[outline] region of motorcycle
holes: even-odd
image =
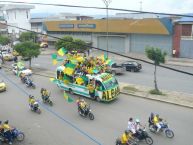
[[[83,117],[87,117],[88,116],[90,120],[94,120],[94,116],[92,112],[91,111],[90,106],[87,106],[84,111],[82,110],[81,109],[78,105],[78,113]],[[83,112],[84,112],[84,113],[83,114]]]
[[[136,142],[142,141],[145,140],[145,141],[148,145],[152,145],[153,144],[153,140],[148,134],[146,131],[145,127],[144,129],[139,129],[134,136]]]
[[[127,144],[128,145],[139,145],[135,140],[131,139],[130,139]],[[117,145],[122,145],[121,140],[120,138],[116,139],[115,145],[116,144]]]
[[[48,96],[43,96],[42,94],[42,96],[43,103],[50,104],[48,105],[53,106],[53,103],[50,99],[50,93]]]
[[[24,140],[25,136],[24,133],[15,128],[14,127],[11,131],[11,137],[13,141],[16,140],[20,142]],[[7,144],[8,140],[5,136],[3,132],[1,132],[0,135],[0,144],[2,144],[6,142]]]
[[[34,90],[36,87],[32,80],[28,79],[27,79],[25,83],[27,87],[32,87]]]
[[[166,121],[162,121],[161,123],[160,121],[161,129],[160,128],[159,133],[164,132],[167,137],[169,138],[173,138],[174,136],[174,132],[170,129],[169,128],[168,123]],[[149,130],[154,133],[158,132],[157,131],[157,126],[151,124],[149,127]]]
[[[38,102],[36,102],[32,105],[29,105],[31,110],[31,111],[35,112],[39,114],[41,113],[41,110],[40,110]]]
[[[27,79],[26,75],[25,77],[21,77],[21,81],[22,83],[26,83]]]

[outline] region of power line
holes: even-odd
[[[11,3],[22,4],[38,5],[54,6],[65,7],[83,8],[92,9],[103,9],[101,10],[108,9],[104,7],[94,7],[88,6],[72,5],[57,4],[43,3],[37,3],[25,2],[21,2],[5,1],[0,1],[1,2]],[[128,12],[141,13],[153,14],[158,15],[164,15],[184,17],[193,17],[192,15],[179,14],[169,13],[165,13],[159,12],[161,13],[155,12],[146,11],[132,10],[126,9],[112,8],[108,8],[110,10],[115,11],[124,11]]]

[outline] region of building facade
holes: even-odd
[[[11,26],[8,26],[8,33],[14,35],[19,36],[20,32],[25,31],[18,28],[17,27],[23,28],[24,29],[31,30],[30,17],[30,9],[33,9],[34,7],[35,6],[27,5],[1,5],[1,12],[3,12],[3,16],[6,21],[7,24]],[[15,27],[10,27],[13,26]]]
[[[173,43],[173,51],[176,52],[172,54],[176,57],[189,58],[193,58],[193,18],[181,18],[175,22],[174,28]]]
[[[134,52],[135,53],[145,53],[145,47],[151,46],[160,48],[165,51],[170,55],[172,54],[172,22],[168,19],[132,19],[124,20],[110,19],[108,27],[109,35],[108,34],[109,45],[108,49],[110,51],[122,53]],[[70,21],[66,20],[50,21],[49,20],[44,22],[45,30],[49,36],[50,35],[57,37],[62,37],[68,35],[81,39],[87,42],[92,44],[92,46],[105,50],[107,49],[107,33],[106,20],[75,20]],[[48,37],[48,41],[53,43],[58,40],[52,37]]]

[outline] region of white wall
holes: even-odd
[[[6,13],[7,24],[22,28],[29,30],[31,30],[30,17],[30,11],[28,10],[20,9],[16,9],[14,10],[7,10]],[[25,30],[20,30],[17,28],[12,27],[8,27],[8,33],[12,33],[13,31],[18,34],[20,31],[24,31]]]

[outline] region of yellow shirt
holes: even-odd
[[[131,134],[127,134],[127,135],[124,133],[121,138],[121,143],[125,144],[130,140],[128,139],[132,138],[132,135]]]
[[[88,87],[89,92],[93,93],[95,90],[94,86],[92,84],[88,84],[87,89]]]
[[[159,122],[159,118],[155,116],[154,115],[153,122],[155,124]]]
[[[35,103],[35,99],[31,98],[29,100],[29,104],[34,104]]]
[[[3,126],[4,132],[5,132],[11,129],[11,127],[7,124],[3,124]]]

